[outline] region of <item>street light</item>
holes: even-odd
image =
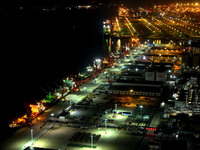
[[[115,104],[115,109],[117,112],[117,104]]]
[[[93,150],[93,135],[91,135],[91,147]]]
[[[52,119],[53,121],[54,113],[51,114]]]
[[[143,110],[143,105],[140,106],[141,110],[141,116],[143,120],[143,113],[142,108]]]
[[[165,103],[163,101],[161,104],[161,107],[164,107],[165,105]]]
[[[33,129],[29,130],[31,131],[31,140],[33,140]]]
[[[133,92],[132,88],[130,91],[131,95]]]
[[[107,119],[105,119],[105,130],[107,127]]]

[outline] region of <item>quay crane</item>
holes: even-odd
[[[74,76],[73,72],[72,75],[72,79],[71,77],[73,86],[71,90],[71,91],[78,92],[76,91],[80,91],[80,85],[79,87],[78,77],[76,76]]]

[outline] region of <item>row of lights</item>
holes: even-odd
[[[148,20],[142,17],[142,20],[145,21],[149,25],[145,26],[151,31],[153,30],[153,32],[159,31],[158,32],[161,32],[161,30],[159,28],[155,26],[151,22],[147,21]],[[152,29],[150,28],[150,25],[151,27],[154,28],[154,29]],[[155,30],[154,30],[155,29]]]
[[[177,23],[177,25],[179,25],[185,28],[185,29],[191,30],[193,33],[194,29],[189,27],[182,24]],[[165,19],[173,23],[175,23],[176,22],[171,20],[165,17],[163,17]],[[174,28],[174,30],[177,30],[177,32],[179,32],[179,30],[178,29],[175,29],[174,27],[172,27],[173,26],[167,25],[169,27],[172,29]],[[188,23],[189,21],[183,21],[182,19],[181,21],[183,21],[184,23]],[[192,24],[190,23],[190,24],[193,25],[194,27],[198,27],[197,25],[195,26],[195,24]],[[195,32],[198,32],[198,30],[196,29]],[[180,33],[182,33],[181,31]],[[166,24],[165,24],[166,25]],[[199,32],[200,33],[200,32]]]
[[[146,130],[151,130],[156,131],[158,129],[154,128],[147,127]]]

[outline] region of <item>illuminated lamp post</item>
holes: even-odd
[[[141,117],[143,120],[143,109],[142,111],[143,107],[142,105],[140,106],[141,110]]]
[[[117,112],[117,104],[115,104],[115,109]]]
[[[107,127],[107,119],[105,119],[105,130]]]
[[[131,94],[133,94],[133,90],[131,88],[130,93]]]
[[[31,140],[33,140],[33,129],[30,130],[31,134]]]
[[[52,122],[54,122],[53,126],[51,127],[54,128],[55,122],[56,121],[53,121],[54,113],[51,114],[52,120]]]
[[[51,115],[51,116],[53,120],[54,115],[53,112]]]
[[[93,135],[91,135],[91,147],[93,150]]]
[[[51,114],[52,120],[53,122],[54,113]]]

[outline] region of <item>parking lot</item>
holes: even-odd
[[[94,149],[99,150],[119,150],[123,149],[124,146],[125,148],[130,150],[137,146],[138,143],[141,137],[140,135],[135,135],[128,132],[124,130],[119,130],[115,128],[104,128],[106,127],[99,128],[93,129],[95,128],[89,128],[85,129],[78,128],[68,127],[64,124],[55,123],[54,127],[50,129],[42,136],[34,142],[33,147],[39,147],[53,149],[63,149],[67,147],[68,150],[89,149],[91,149],[91,135],[93,135],[92,145]]]

